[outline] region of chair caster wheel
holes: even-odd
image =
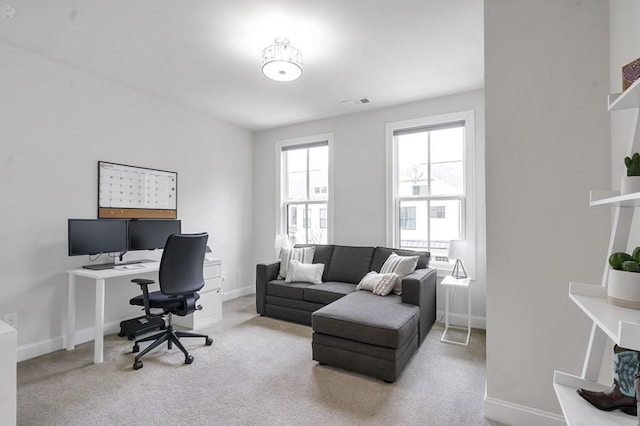
[[[142,361],[138,360],[139,361],[135,361],[133,365],[133,369],[136,370],[143,368],[143,364]]]
[[[121,330],[120,330],[118,334],[117,333],[118,337],[123,337],[127,334],[125,333]]]
[[[185,364],[192,364],[194,360],[194,357],[192,355],[188,355],[185,359]]]
[[[213,342],[213,339],[208,337],[206,339],[205,345],[207,346],[211,346]]]
[[[139,352],[139,345],[137,344],[135,344],[132,349],[132,353],[136,353]]]

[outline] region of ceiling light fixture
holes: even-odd
[[[296,80],[301,76],[303,71],[302,66],[302,55],[300,51],[291,45],[289,39],[283,37],[275,38],[275,44],[267,47],[262,52],[262,57],[263,61],[262,70],[267,77],[273,80],[286,82]]]

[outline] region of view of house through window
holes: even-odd
[[[282,147],[282,170],[284,182],[283,188],[284,192],[283,196],[286,232],[289,236],[292,244],[301,243],[326,244],[328,239],[327,231],[328,183],[328,168],[329,164],[328,149],[328,142],[323,142],[286,146]]]
[[[393,137],[396,155],[395,198],[396,218],[396,245],[402,248],[430,251],[435,261],[446,261],[449,241],[464,238],[464,207],[465,199],[464,162],[465,130],[464,121],[416,128],[394,130]]]

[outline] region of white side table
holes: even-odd
[[[468,346],[470,338],[471,328],[470,324],[471,316],[471,295],[470,288],[471,278],[456,278],[450,275],[444,278],[440,284],[446,287],[445,318],[445,328],[440,342],[443,342]],[[468,302],[467,325],[466,330],[464,327],[452,326],[449,323],[449,301],[450,303],[449,290],[451,287],[456,288],[462,288],[467,290]],[[449,329],[459,329],[467,331],[466,341],[462,342],[450,340],[445,337]]]

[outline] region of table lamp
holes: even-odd
[[[463,278],[467,278],[466,271],[461,260],[464,256],[466,251],[466,241],[460,240],[452,240],[449,245],[448,258],[452,260],[453,259],[457,260],[456,261],[451,275],[458,279]]]
[[[276,234],[275,237],[274,245],[276,256],[276,258],[278,258],[280,254],[281,249],[284,248],[290,248],[289,236],[286,234]]]

